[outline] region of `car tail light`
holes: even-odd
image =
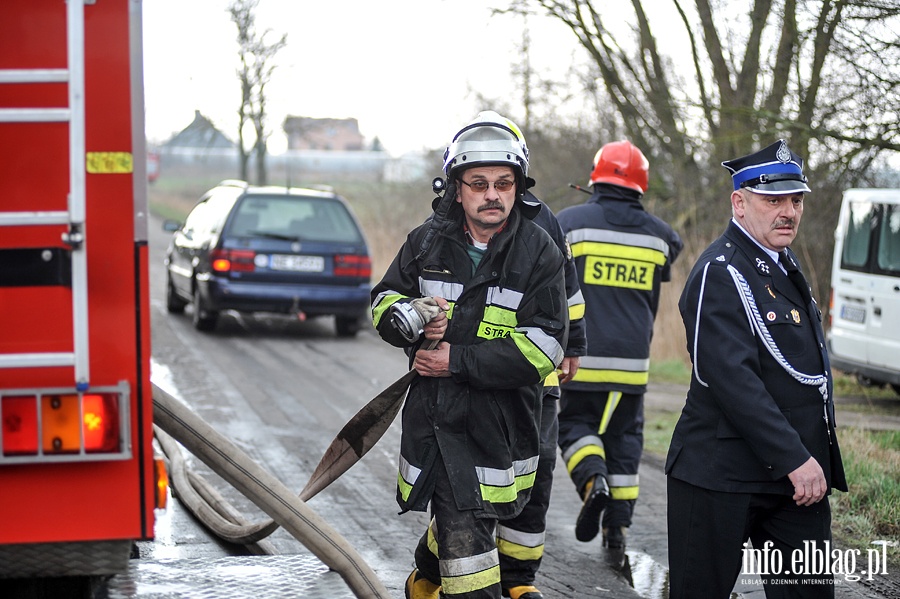
[[[251,272],[255,270],[255,266],[254,261],[257,254],[251,250],[223,249],[216,249],[211,252],[210,258],[212,269],[217,272]]]
[[[38,396],[2,396],[2,452],[4,456],[27,455],[53,455],[87,453],[116,453],[120,451],[119,395],[115,393],[95,394],[58,394]]]
[[[371,258],[367,255],[354,255],[336,255],[334,258],[334,276],[342,276],[369,278],[371,275]]]

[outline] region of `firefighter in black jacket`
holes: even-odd
[[[620,567],[624,559],[625,531],[631,525],[633,509],[638,493],[638,470],[643,444],[643,398],[648,380],[650,345],[662,282],[670,280],[670,268],[683,247],[680,237],[667,223],[645,211],[640,201],[648,186],[648,162],[642,152],[627,140],[605,144],[596,154],[590,181],[594,191],[585,204],[560,210],[557,217],[569,240],[575,260],[584,301],[588,351],[572,381],[563,385],[559,418],[559,444],[567,469],[584,503],[576,521],[575,534],[579,541],[591,541],[599,532],[602,514],[603,539],[610,564]]]
[[[723,163],[732,174],[734,190],[730,196],[733,217],[724,234],[706,249],[692,269],[679,302],[693,367],[686,404],[674,431],[667,460],[670,598],[728,599],[741,568],[748,537],[754,550],[774,557],[760,568],[767,597],[834,597],[831,572],[801,576],[797,570],[814,565],[793,563],[794,550],[824,551],[831,538],[830,510],[827,496],[833,488],[847,490],[834,424],[831,375],[819,310],[789,246],[796,236],[808,189],[800,158],[781,140],[754,154]]]
[[[373,290],[373,321],[381,337],[397,347],[410,348],[413,368],[420,374],[412,383],[403,409],[400,466],[397,496],[402,510],[424,511],[430,503],[433,520],[415,550],[416,567],[404,585],[407,599],[436,599],[440,593],[451,598],[500,598],[500,570],[495,531],[498,520],[516,516],[529,498],[538,463],[542,381],[562,362],[568,327],[562,256],[549,235],[527,217],[535,209],[522,203],[528,164],[527,149],[505,119],[487,111],[457,133],[445,154],[444,169],[449,181],[443,198],[438,202],[435,218],[412,231],[379,284]],[[422,347],[425,340],[440,341],[433,350]],[[437,542],[440,559],[429,549]]]

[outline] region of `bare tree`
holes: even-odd
[[[241,101],[238,111],[238,128],[240,175],[243,180],[249,180],[249,165],[251,153],[256,159],[256,183],[263,185],[267,183],[266,159],[267,155],[267,141],[270,133],[266,128],[266,86],[271,80],[275,68],[274,57],[287,43],[286,33],[272,43],[266,40],[272,33],[271,28],[261,32],[257,31],[255,23],[255,12],[260,0],[233,0],[228,9],[231,19],[237,27],[240,64],[238,74],[241,84]],[[249,147],[245,132],[248,125],[252,127],[254,135],[252,143]]]
[[[613,105],[622,132],[652,157],[651,195],[674,198],[665,217],[699,247],[718,232],[729,205],[721,197],[729,178],[719,163],[784,137],[794,150],[808,158],[807,168],[815,191],[810,227],[830,234],[804,236],[801,249],[821,268],[819,294],[827,293],[827,274],[840,189],[872,180],[870,169],[900,149],[900,127],[896,108],[900,103],[900,5],[894,0],[692,0],[634,0],[618,3],[596,0],[510,0],[503,12],[548,15],[567,25],[589,58],[588,80],[600,84],[585,91],[603,96],[598,105]],[[662,8],[671,9],[661,21]]]

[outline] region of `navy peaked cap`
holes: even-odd
[[[803,173],[803,159],[789,149],[785,140],[781,139],[767,147],[753,154],[723,162],[722,165],[731,172],[735,191],[743,187],[759,194],[782,195],[798,193],[809,193],[810,189],[807,185],[807,178]]]

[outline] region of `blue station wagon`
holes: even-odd
[[[267,312],[298,315],[301,319],[333,315],[338,336],[354,336],[368,319],[370,296],[371,261],[363,231],[347,203],[335,193],[312,189],[277,187],[253,187],[241,181],[223,181],[199,200],[182,225],[168,220],[163,226],[174,233],[167,251],[167,308],[170,313],[182,313],[187,304],[193,304],[193,324],[200,331],[214,330],[221,311],[230,310],[245,313]]]

